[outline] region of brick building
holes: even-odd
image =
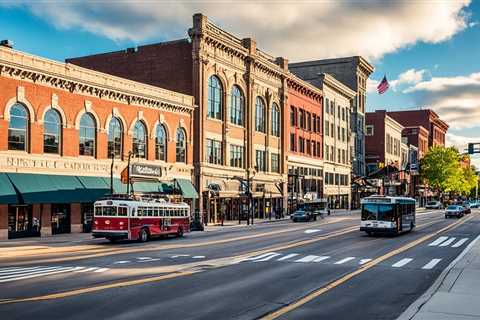
[[[286,156],[288,171],[288,184],[289,206],[291,212],[294,208],[294,204],[298,199],[309,200],[323,198],[323,122],[322,91],[318,88],[300,79],[291,74],[287,81],[288,89],[288,95],[287,106],[285,109],[284,124],[286,136],[288,140],[288,145]]]
[[[425,127],[421,126],[414,126],[410,127],[405,127],[402,133],[402,137],[406,138],[406,143],[414,146],[418,148],[418,159],[421,159],[428,151],[429,131]]]
[[[388,112],[387,114],[394,119],[403,125],[404,127],[421,126],[428,130],[428,147],[437,146],[435,145],[445,146],[445,136],[447,131],[449,127],[447,123],[439,118],[439,117],[433,110],[427,109],[425,110],[412,110],[402,111]],[[419,148],[421,147],[417,145]]]
[[[203,14],[194,14],[193,25],[189,30],[189,38],[139,47],[127,50],[69,59],[70,63],[177,91],[194,96],[198,107],[195,111],[194,142],[195,182],[201,194],[199,207],[208,222],[217,222],[222,214],[228,219],[237,219],[240,212],[246,212],[245,184],[252,185],[254,213],[258,217],[265,217],[273,212],[282,212],[286,202],[286,163],[284,158],[286,143],[282,117],[286,102],[288,70],[286,60],[274,57],[257,48],[255,40],[250,38],[240,39],[214,25]]]
[[[110,191],[110,171],[113,156],[113,192],[125,192],[126,186],[119,181],[120,172],[126,167],[130,150],[133,154],[132,163],[136,165],[149,165],[159,169],[160,173],[152,183],[133,182],[133,190],[137,193],[160,191],[161,186],[178,182],[180,186],[190,186],[193,172],[193,142],[192,138],[194,104],[191,96],[128,80],[68,64],[53,61],[24,53],[5,47],[0,48],[0,238],[87,231],[93,208],[94,201]],[[184,196],[191,199],[197,197],[194,192]]]

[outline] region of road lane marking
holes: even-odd
[[[33,271],[39,269],[46,268],[46,266],[37,266],[35,267],[24,268],[10,269],[0,269],[0,275],[6,274],[10,274],[16,272],[22,272]]]
[[[124,264],[132,262],[128,260],[121,260],[123,261],[117,261],[113,263],[115,264]]]
[[[245,259],[246,260],[254,260],[269,256],[269,255],[274,254],[277,252],[268,252],[257,256],[255,256]]]
[[[326,260],[330,258],[330,256],[321,256],[312,261],[315,262],[320,262]]]
[[[397,268],[403,267],[404,266],[412,261],[414,259],[408,258],[404,258],[392,265],[392,267]]]
[[[315,232],[319,232],[322,230],[318,229],[308,229],[304,231],[304,233],[308,234],[317,233]]]
[[[90,267],[88,268],[75,271],[76,272],[81,273],[93,271],[98,269],[98,267]]]
[[[279,251],[294,248],[332,238],[358,231],[358,226],[354,226],[341,229],[310,239],[299,241],[292,241],[276,246],[221,259],[217,259],[177,266],[175,271],[162,271],[171,273],[153,277],[149,277],[136,280],[120,281],[114,282],[109,284],[76,289],[68,291],[59,292],[38,296],[22,298],[3,299],[0,303],[0,305],[26,302],[52,300],[64,298],[116,288],[134,286],[149,283],[158,282],[174,278],[188,276],[200,272],[198,267],[210,262],[213,268],[226,266],[223,264],[214,265],[215,261],[228,259],[228,265],[232,265],[246,260],[250,260],[252,256],[256,256],[271,252],[271,250]],[[447,230],[472,219],[470,216],[468,219],[458,221],[439,230],[431,235],[427,235],[407,245],[378,258],[371,262],[364,265],[352,274],[348,274],[334,282],[314,292],[309,296],[303,298],[294,304],[303,304],[321,294],[359,274],[369,269],[384,260],[396,254],[425,241]],[[293,309],[297,308],[291,304],[269,315],[275,314],[285,309]],[[430,222],[417,226],[424,228],[444,219],[436,221]],[[182,267],[191,269],[187,271],[177,271]],[[166,270],[172,270],[167,268]]]
[[[96,273],[101,273],[109,270],[109,268],[100,268],[100,269],[93,271]]]
[[[34,270],[30,270],[18,272],[14,272],[2,275],[1,277],[0,275],[0,279],[15,277],[26,274],[34,274],[43,273],[57,269],[61,268],[59,267],[45,267],[38,269]]]
[[[20,280],[35,278],[50,275],[58,274],[67,272],[74,271],[75,267],[66,267],[62,268],[59,268],[59,269],[44,273],[33,274],[21,276],[20,277],[4,279],[0,279],[0,283],[15,281]]]
[[[267,320],[271,320],[279,318],[287,313],[296,309],[315,299],[325,293],[337,287],[358,275],[372,268],[382,262],[386,260],[410,249],[446,231],[454,228],[466,222],[471,220],[473,216],[467,218],[453,223],[432,233],[419,238],[381,256],[361,266],[356,270],[343,276],[343,277],[331,282],[324,286],[310,293],[296,301],[267,314],[259,319]],[[9,303],[11,302],[0,302],[0,304]]]
[[[184,257],[188,257],[191,255],[185,254],[179,254],[177,255],[172,255],[171,258],[176,259],[174,258]]]
[[[262,262],[271,260],[271,259],[281,255],[282,254],[277,253],[273,253],[268,256],[261,259],[254,260],[254,262]]]
[[[146,260],[153,259],[151,257],[137,257],[138,260]]]
[[[283,261],[294,257],[300,255],[296,253],[291,253],[293,254],[287,254],[287,255],[282,257],[276,260],[279,261]]]
[[[428,245],[429,246],[437,246],[444,241],[448,239],[448,237],[444,236],[442,236],[440,237]]]
[[[468,238],[463,238],[453,245],[452,246],[453,248],[457,248],[461,246],[470,239]]]
[[[137,261],[140,263],[144,263],[158,261],[162,259],[158,258],[150,258],[152,259]]]
[[[313,255],[308,255],[300,259],[294,261],[297,262],[311,262],[318,258],[319,258],[319,256]]]
[[[443,259],[432,259],[431,261],[422,267],[422,269],[426,269],[428,270],[433,268]]]
[[[192,256],[192,259],[205,259],[206,257],[202,255],[198,255],[200,256]]]
[[[448,246],[453,243],[456,239],[457,238],[453,237],[444,242],[439,245],[439,247],[443,247]]]
[[[355,257],[348,257],[346,258],[345,258],[334,263],[335,264],[342,264],[355,259]]]
[[[369,259],[361,259],[359,263],[359,265],[362,265],[371,261],[373,259],[367,258]]]

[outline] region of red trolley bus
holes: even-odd
[[[166,201],[162,199],[136,199],[132,198],[122,199],[111,198],[97,201],[94,205],[94,218],[92,234],[94,238],[105,238],[113,242],[120,239],[137,240],[143,242],[147,241],[152,237],[157,237],[165,235],[174,235],[181,237],[186,232],[190,232],[190,207],[185,203],[175,203]]]

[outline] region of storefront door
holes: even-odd
[[[16,238],[34,236],[39,236],[39,229],[40,225],[38,219],[32,220],[32,206],[28,205],[11,205],[8,209],[8,235],[9,239]]]
[[[93,208],[93,203],[82,203],[81,206],[82,227],[82,231],[86,233],[90,233],[92,228],[93,216],[94,206]]]
[[[70,223],[70,204],[52,204],[51,208],[52,212],[52,234],[70,233],[71,224]]]

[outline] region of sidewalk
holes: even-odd
[[[480,235],[445,269],[430,289],[409,307],[397,320],[465,320],[480,319]]]

